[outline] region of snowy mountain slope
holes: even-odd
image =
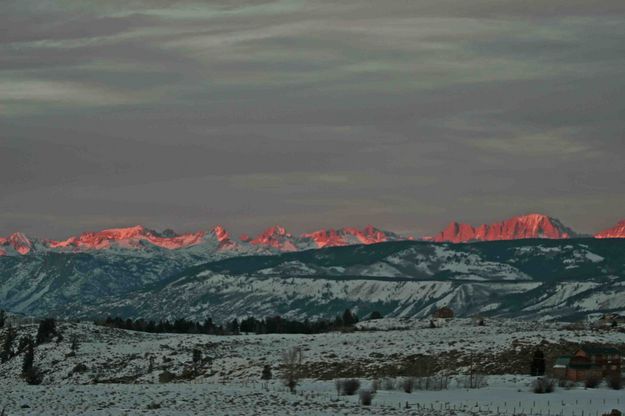
[[[576,319],[589,313],[625,310],[625,302],[621,302],[625,289],[625,240],[580,239],[576,240],[525,240],[462,244],[449,244],[409,241],[329,248],[267,256],[247,256],[224,259],[190,267],[147,281],[141,286],[89,298],[89,302],[64,297],[61,302],[46,304],[47,311],[63,317],[114,315],[166,319],[179,317],[203,319],[207,316],[222,320],[251,315],[262,316],[278,314],[295,318],[334,316],[349,307],[355,309],[362,316],[376,310],[391,316],[427,316],[435,308],[448,305],[460,316],[482,315],[547,319]]]

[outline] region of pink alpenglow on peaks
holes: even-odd
[[[163,236],[140,225],[132,227],[107,229],[97,232],[89,232],[83,233],[78,236],[74,236],[62,241],[50,241],[48,244],[50,248],[70,248],[92,250],[108,249],[115,245],[124,248],[137,248],[141,246],[141,242],[146,241],[156,246],[173,250],[201,243],[206,232],[202,231],[192,233],[169,236]]]
[[[505,221],[488,225],[484,224],[478,227],[474,227],[468,224],[464,224],[453,222],[444,230],[432,238],[432,241],[441,242],[452,242],[456,243],[474,241],[489,241],[523,239],[532,238],[565,239],[579,236],[573,230],[565,226],[558,220],[542,214],[529,214],[511,218]]]
[[[220,225],[216,225],[211,232],[215,237],[219,244],[219,249],[228,249],[233,248],[237,245],[231,240],[229,233]]]
[[[357,236],[362,243],[366,244],[370,244],[384,242],[389,241],[389,235],[385,232],[376,228],[371,225],[367,225],[363,230],[351,229],[346,228],[345,230],[353,233],[353,235]]]
[[[601,231],[593,237],[603,239],[606,238],[625,238],[625,220],[622,220],[613,227],[609,229]]]
[[[347,242],[338,230],[332,229],[323,229],[310,233],[302,234],[302,238],[310,239],[313,240],[318,248],[341,246],[349,245]]]
[[[411,240],[414,238],[393,233],[368,225],[361,229],[356,227],[326,228],[299,235],[290,234],[284,227],[277,225],[268,228],[256,236],[242,235],[236,242],[222,225],[218,225],[211,229],[179,234],[170,229],[156,231],[137,225],[138,226],[105,229],[100,231],[82,233],[60,241],[31,239],[19,232],[0,238],[0,256],[35,255],[49,251],[62,251],[83,252],[112,249],[123,250],[151,250],[158,249],[175,250],[193,247],[192,254],[209,253],[236,254],[290,252],[310,249]],[[475,226],[463,223],[453,222],[438,234],[419,239],[423,241],[458,243],[536,238],[555,239],[563,239],[583,237],[556,219],[542,214],[529,214],[513,217],[503,221]],[[613,227],[595,234],[594,238],[625,238],[625,219],[621,221]]]
[[[253,245],[266,246],[283,251],[295,251],[298,249],[292,241],[293,236],[289,233],[288,233],[284,227],[277,225],[267,229],[253,239],[247,241]]]
[[[0,238],[0,246],[10,247],[20,254],[25,255],[31,252],[33,245],[31,241],[22,233],[12,233],[8,238]],[[8,255],[6,249],[0,247],[0,256]]]
[[[427,237],[427,239],[431,241],[442,242],[454,242],[454,243],[470,241],[476,239],[476,232],[475,228],[468,224],[464,224],[458,223],[454,221],[447,226],[442,232],[437,235],[433,237]]]
[[[318,248],[340,246],[356,244],[370,244],[403,239],[394,234],[380,230],[370,225],[361,230],[353,227],[346,227],[339,229],[324,229],[314,232],[301,235],[302,238],[312,239]]]

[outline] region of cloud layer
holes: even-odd
[[[229,2],[157,1],[73,1],[7,0],[0,7],[0,235],[19,230],[55,237],[87,228],[142,223],[149,226],[191,229],[222,223],[236,232],[253,231],[277,222],[301,232],[321,226],[372,224],[417,235],[435,232],[451,218],[478,223],[530,211],[545,211],[586,232],[601,228],[625,216],[625,167],[625,4],[621,1],[544,0],[527,2],[439,0],[406,2],[254,1]]]

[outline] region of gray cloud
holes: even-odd
[[[545,211],[586,232],[608,225],[624,215],[625,201],[617,192],[624,186],[625,126],[625,4],[621,1],[552,0],[523,2],[446,0],[406,2],[253,1],[245,2],[139,1],[61,1],[9,0],[0,6],[0,235],[19,230],[52,237],[99,227],[140,223],[154,227],[200,228],[222,223],[236,233],[257,231],[269,224],[282,223],[297,232],[324,226],[373,224],[417,235],[435,232],[453,218],[479,223],[530,211]]]

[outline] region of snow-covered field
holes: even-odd
[[[6,406],[6,416],[39,414],[60,415],[88,414],[99,415],[149,414],[176,415],[196,414],[217,415],[278,414],[330,415],[335,414],[493,415],[498,414],[571,415],[599,415],[614,408],[625,410],[625,394],[605,387],[585,390],[581,385],[571,389],[557,388],[554,393],[538,395],[531,392],[532,378],[526,375],[531,357],[525,354],[538,346],[546,352],[548,365],[552,365],[550,351],[569,350],[582,343],[625,346],[625,333],[618,330],[602,331],[585,328],[570,328],[564,324],[505,320],[487,321],[485,326],[476,326],[471,319],[458,319],[437,323],[440,327],[433,329],[427,328],[429,321],[384,319],[360,323],[356,332],[309,335],[284,335],[280,334],[221,336],[183,334],[151,334],[101,327],[88,323],[60,323],[63,341],[47,343],[36,348],[35,365],[44,372],[43,385],[29,386],[20,377],[22,360],[19,356],[0,366],[0,410]],[[426,356],[439,373],[450,375],[449,390],[404,392],[397,388],[390,390],[385,384],[402,380],[409,363]],[[303,379],[294,395],[289,393],[280,380],[282,351],[299,346],[303,352]],[[374,378],[382,380],[371,407],[360,406],[358,396],[337,396],[334,378],[355,377],[361,380],[361,389],[370,389]],[[468,357],[477,357],[479,369],[487,374],[487,387],[466,390],[464,383]],[[80,346],[75,356],[70,354],[69,341],[75,334],[80,338]],[[271,365],[273,380],[262,382],[260,376],[264,365]],[[36,325],[21,325],[19,336],[36,333]],[[192,349],[201,350],[202,362],[193,367]],[[163,374],[168,374],[171,379],[161,383]],[[522,357],[519,364],[492,361],[506,360],[516,363]]]
[[[368,414],[385,415],[540,415],[592,416],[600,415],[614,408],[622,410],[625,406],[625,396],[622,391],[616,391],[605,388],[586,390],[579,388],[568,390],[561,389],[551,394],[538,395],[529,392],[530,377],[503,377],[491,376],[488,381],[490,386],[475,390],[453,388],[443,391],[406,393],[399,391],[377,391],[371,406],[366,407],[359,404],[357,396],[337,396],[332,382],[305,380],[295,394],[290,393],[276,381],[265,385],[261,382],[205,383],[65,385],[57,386],[3,386],[1,401],[8,415],[132,415],[138,414],[183,415],[195,414],[210,415],[340,415]]]

